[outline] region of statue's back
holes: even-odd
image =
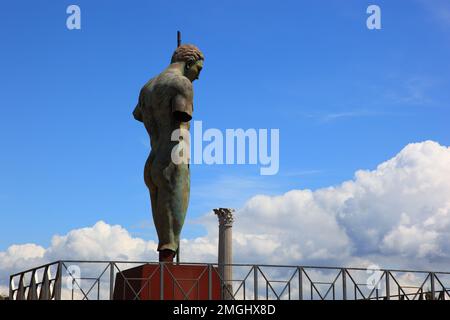
[[[172,100],[177,96],[181,96],[187,99],[188,113],[192,113],[192,104],[193,98],[192,85],[190,81],[176,70],[168,68],[156,77],[148,81],[143,87],[140,92],[139,101],[134,113],[136,119],[143,122],[151,138],[152,150],[161,150],[163,146],[172,146],[171,136],[173,131],[183,126],[189,129],[189,123],[181,124],[173,115],[173,111]]]

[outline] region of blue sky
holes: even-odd
[[[195,3],[183,1],[18,1],[3,3],[0,17],[0,251],[15,243],[32,242],[47,246],[53,234],[63,234],[72,229],[91,225],[100,220],[126,227],[131,233],[146,239],[154,238],[148,194],[142,179],[142,169],[148,153],[148,140],[145,129],[131,116],[141,85],[167,66],[176,43],[176,30],[182,30],[184,42],[197,44],[206,56],[204,70],[199,81],[195,83],[195,120],[202,120],[204,128],[280,128],[280,172],[274,176],[259,176],[259,167],[250,165],[192,166],[191,200],[183,236],[191,238],[205,231],[194,221],[216,206],[238,207],[255,194],[280,194],[292,189],[314,189],[338,184],[351,178],[357,169],[374,169],[376,165],[398,153],[406,144],[431,139],[445,146],[450,144],[449,123],[450,69],[450,5],[442,1],[244,1],[199,1]],[[379,4],[382,14],[382,30],[366,29],[366,9],[369,4]],[[66,7],[74,3],[81,7],[82,29],[70,31],[66,27]]]

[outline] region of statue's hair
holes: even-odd
[[[171,59],[171,63],[180,62],[187,62],[191,61],[195,62],[200,60],[204,60],[204,56],[202,52],[195,46],[190,44],[183,44],[178,47],[174,52]]]

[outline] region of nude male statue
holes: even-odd
[[[183,226],[188,205],[190,189],[190,172],[188,163],[175,163],[171,157],[172,151],[179,141],[172,141],[171,137],[174,130],[189,130],[193,109],[193,91],[192,82],[198,78],[203,66],[204,57],[201,51],[193,45],[184,44],[178,47],[173,54],[170,65],[161,73],[147,82],[141,90],[138,103],[133,113],[134,118],[143,123],[150,137],[151,143],[151,151],[144,168],[144,180],[150,192],[152,213],[159,240],[158,248],[159,254],[159,261],[172,262],[179,246],[180,233]]]

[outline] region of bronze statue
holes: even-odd
[[[172,141],[171,137],[174,130],[181,129],[189,130],[193,109],[193,91],[192,82],[198,78],[203,66],[204,57],[202,53],[196,46],[185,44],[178,47],[172,55],[171,64],[161,73],[147,82],[141,90],[138,103],[133,113],[134,118],[143,123],[150,137],[151,143],[151,151],[144,168],[144,179],[150,193],[152,213],[159,240],[158,248],[159,254],[159,261],[172,261],[178,249],[181,230],[183,226],[188,205],[190,189],[190,171],[188,163],[175,164],[171,157],[172,151],[179,141]]]

